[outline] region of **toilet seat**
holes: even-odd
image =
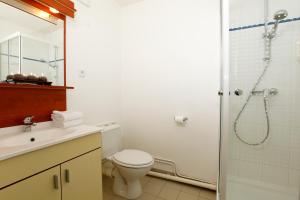
[[[126,149],[113,155],[112,160],[117,164],[125,167],[132,168],[140,168],[147,167],[153,165],[154,161],[153,157],[149,154],[145,152],[138,150],[130,149]]]

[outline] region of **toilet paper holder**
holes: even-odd
[[[175,116],[174,119],[175,122],[179,124],[183,124],[187,122],[188,121],[188,117],[184,116]]]

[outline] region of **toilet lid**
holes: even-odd
[[[113,160],[122,165],[122,164],[126,166],[145,166],[153,163],[153,157],[149,154],[145,152],[138,150],[127,149],[117,153],[113,156]]]

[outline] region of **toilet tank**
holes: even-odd
[[[114,122],[106,122],[108,123],[104,123],[97,125],[97,126],[101,128],[102,144],[102,157],[104,158],[108,158],[121,150],[121,132],[120,125]]]

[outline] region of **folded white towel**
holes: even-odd
[[[53,120],[53,126],[59,128],[68,128],[77,126],[82,124],[83,122],[83,120],[81,119],[77,119],[79,120],[73,120],[65,122],[57,121],[58,120]]]
[[[54,119],[64,121],[68,121],[73,120],[82,119],[83,115],[81,112],[64,111],[53,111],[53,114],[51,115],[52,119]]]
[[[53,114],[51,114],[51,117],[52,121],[61,122],[65,122],[74,120],[78,120],[76,119],[68,120],[64,120],[64,118],[60,116]],[[80,117],[79,119],[81,119]]]

